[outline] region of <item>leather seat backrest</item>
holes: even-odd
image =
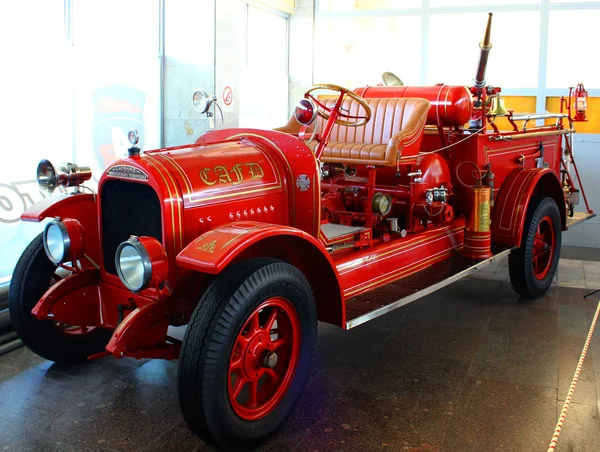
[[[414,98],[388,98],[384,99],[374,98],[365,99],[371,110],[371,120],[363,126],[357,127],[344,126],[335,124],[328,140],[334,142],[348,142],[378,144],[387,144],[393,135],[408,127],[415,127],[421,118],[421,114],[413,115],[413,111],[422,103],[424,99]],[[347,98],[343,103],[342,108],[351,115],[358,115],[366,113],[359,103]],[[317,121],[317,130],[320,134],[323,130],[326,122],[320,115]],[[329,109],[335,105],[335,99],[327,99],[324,103]]]

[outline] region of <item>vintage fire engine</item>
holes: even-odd
[[[179,359],[178,389],[181,412],[189,427],[206,441],[227,448],[245,448],[271,435],[291,411],[303,388],[315,347],[318,320],[349,329],[416,300],[507,254],[513,288],[523,297],[538,297],[549,288],[558,264],[562,231],[591,216],[573,158],[573,121],[571,95],[563,100],[560,114],[516,114],[504,109],[499,88],[485,84],[484,75],[490,45],[490,14],[474,86],[407,87],[396,80],[389,86],[363,87],[353,91],[333,85],[317,85],[308,90],[287,125],[277,130],[235,129],[210,131],[193,144],[139,153],[135,131],[131,131],[129,156],[111,165],[99,179],[97,194],[82,191],[80,185],[91,177],[90,169],[69,164],[58,168],[43,160],[38,167],[39,185],[51,191],[59,185],[75,187],[74,193],[50,196],[23,213],[22,220],[38,222],[49,218],[43,233],[30,244],[16,266],[10,289],[10,311],[14,326],[25,344],[44,358],[58,362],[76,362],[109,354],[115,357]],[[577,119],[585,119],[585,92],[581,86],[574,97]],[[188,324],[183,342],[169,335],[168,327]],[[499,117],[507,118],[512,130],[500,131],[495,123]],[[580,193],[585,201],[585,211],[574,212]],[[320,88],[336,92],[334,96],[318,96]]]

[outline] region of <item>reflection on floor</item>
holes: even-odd
[[[586,297],[600,280],[600,263],[562,260],[556,284],[545,296],[535,301],[520,300],[506,281],[506,265],[502,262],[399,310],[347,332],[325,324],[320,324],[317,356],[307,388],[287,425],[261,450],[266,451],[484,451],[545,451],[574,372],[599,296]],[[211,451],[187,430],[179,414],[176,396],[176,362],[104,358],[82,366],[62,367],[43,360],[23,348],[0,358],[0,451],[85,451],[106,450],[129,451]],[[575,394],[556,450],[600,451],[600,425],[598,417],[598,395],[600,391],[600,330],[597,330],[581,373]]]

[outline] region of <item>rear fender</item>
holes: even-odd
[[[211,230],[199,237],[180,252],[176,259],[178,265],[195,271],[217,275],[231,263],[254,257],[271,257],[285,261],[298,268],[307,278],[314,292],[319,320],[341,326],[344,324],[345,312],[342,293],[340,288],[338,272],[331,258],[320,243],[312,236],[305,232],[292,227],[256,222],[234,222]]]
[[[511,246],[520,246],[527,212],[532,197],[539,196],[552,197],[556,202],[560,212],[562,230],[566,230],[566,212],[564,195],[558,177],[550,168],[531,168],[527,169],[515,168],[507,177],[503,183],[495,203],[492,219],[492,240],[494,244],[503,244]]]
[[[85,233],[85,254],[96,264],[100,264],[100,248],[98,226],[98,218],[97,195],[88,193],[72,194],[63,193],[48,197],[34,204],[21,215],[21,220],[28,222],[40,222],[47,218],[70,218],[78,220],[81,224]]]

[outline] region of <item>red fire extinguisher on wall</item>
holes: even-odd
[[[574,93],[575,101],[575,109],[576,113],[573,119],[575,121],[587,121],[586,114],[588,93],[585,89],[583,83],[579,83],[576,88]]]

